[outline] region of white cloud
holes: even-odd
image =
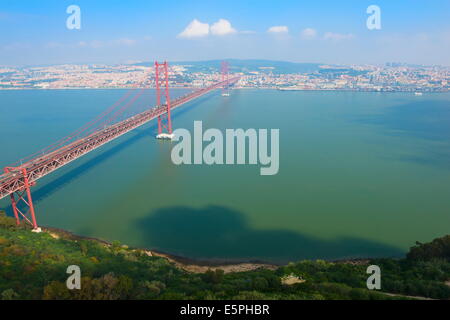
[[[270,27],[267,31],[267,32],[272,33],[288,33],[288,27],[286,26],[274,26]]]
[[[203,37],[208,35],[210,31],[210,27],[208,23],[203,23],[197,20],[197,19],[193,19],[189,24],[178,36],[180,38],[194,38]]]
[[[317,34],[317,31],[315,29],[311,28],[306,28],[301,32],[301,36],[303,39],[307,39],[307,40],[315,38]]]
[[[326,32],[328,33],[325,33],[324,38],[325,40],[338,41],[345,40],[349,40],[354,38],[354,35],[349,33],[350,34],[343,34],[330,32]]]
[[[178,36],[180,38],[196,38],[208,36],[210,34],[218,36],[221,36],[236,33],[238,30],[234,29],[229,21],[225,19],[220,19],[216,22],[211,25],[211,26],[207,23],[203,23],[196,19],[193,19],[189,24]]]
[[[223,19],[219,19],[218,21],[211,25],[210,30],[212,35],[220,35],[218,36],[236,33],[236,30],[232,27],[230,22],[227,20]]]

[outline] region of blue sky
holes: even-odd
[[[233,1],[203,1],[85,0],[1,0],[0,5],[0,65],[25,65],[71,63],[116,63],[157,59],[178,60],[195,60],[233,58],[283,60],[301,62],[341,63],[345,64],[356,63],[380,64],[389,61],[396,61],[412,63],[450,65],[450,0],[394,0],[290,1]],[[69,30],[66,26],[66,8],[70,5],[78,5],[81,10],[81,30]],[[367,30],[367,6],[375,4],[381,8],[381,30]]]

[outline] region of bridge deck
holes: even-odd
[[[165,105],[155,107],[133,116],[106,128],[95,132],[86,137],[80,139],[49,153],[31,160],[20,166],[21,169],[25,168],[27,172],[28,181],[32,183],[50,173],[90,152],[132,130],[145,124],[155,118],[167,112]],[[4,174],[0,175],[0,200],[8,195],[24,188],[24,178],[21,170],[16,169]],[[224,85],[227,81],[222,81],[208,87],[200,89],[179,98],[171,102],[171,110]],[[228,80],[230,84],[237,81],[240,77],[236,77]]]

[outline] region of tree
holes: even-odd
[[[62,283],[58,281],[52,281],[46,286],[44,288],[42,299],[47,300],[66,300],[71,298],[71,295],[65,283]]]
[[[425,260],[425,261],[438,258],[444,259],[450,262],[450,235],[446,235],[446,236],[439,238],[433,240],[432,242],[423,244],[419,242],[416,242],[416,245],[410,248],[410,250],[407,255],[407,260]]]
[[[7,289],[3,291],[1,295],[1,300],[14,300],[19,298],[19,295],[12,289]]]
[[[215,271],[210,269],[208,269],[205,273],[203,277],[204,281],[209,283],[218,284],[222,282],[223,280],[224,274],[224,270],[220,269],[216,269]]]

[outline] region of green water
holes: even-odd
[[[187,165],[175,166],[170,159],[171,143],[158,141],[154,138],[156,131],[154,122],[136,130],[43,178],[33,190],[38,221],[42,225],[67,229],[78,234],[119,241],[134,246],[151,248],[188,257],[239,260],[253,259],[280,262],[309,258],[337,259],[355,257],[400,256],[417,241],[427,241],[450,232],[450,93],[415,95],[408,93],[293,92],[267,90],[235,90],[230,97],[222,97],[219,92],[211,94],[174,112],[174,127],[192,129],[194,120],[203,120],[203,128],[280,128],[280,170],[276,176],[259,176],[259,165]],[[46,91],[0,91],[0,165],[6,165],[64,136],[91,119],[124,94],[123,90],[52,90]],[[9,202],[3,198],[0,207],[9,210]],[[142,99],[148,102],[155,98],[149,94]],[[174,89],[173,96],[183,93]]]

